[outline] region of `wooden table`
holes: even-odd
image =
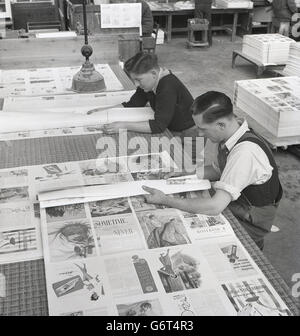
[[[46,138],[26,139],[11,141],[9,146],[0,140],[0,169],[5,168],[58,162],[75,161],[94,159],[98,157],[100,153],[96,145],[102,134],[89,134],[89,135],[50,137]],[[0,297],[0,315],[48,315],[46,284],[43,259],[0,265],[0,273],[4,274],[7,279],[7,295],[4,297]],[[298,313],[297,307],[294,301],[290,296],[288,287],[253,241],[228,209],[224,214],[232,226],[238,238],[247,250],[281,297],[290,309],[296,316]],[[134,136],[142,136],[144,140],[141,150],[146,152],[151,139],[151,135],[144,135],[128,132],[129,139]],[[156,136],[170,136],[169,131],[162,134]],[[127,153],[132,156],[135,149]],[[117,136],[111,136],[114,138],[118,141]]]
[[[263,73],[264,71],[269,70],[274,70],[274,68],[281,68],[286,64],[264,64],[257,60],[243,53],[242,51],[234,50],[232,56],[232,68],[235,68],[235,63],[236,59],[238,56],[242,58],[256,66],[257,72],[257,77],[260,77]]]
[[[0,46],[0,69],[6,70],[11,69],[22,69],[52,67],[80,66],[85,60],[80,51],[83,44],[84,44],[83,37],[78,36],[54,39],[56,38],[35,39],[37,38],[27,39],[6,39],[1,41]],[[106,34],[93,36],[89,38],[89,42],[94,51],[90,59],[94,64],[103,64],[108,63],[125,90],[132,90],[135,88],[132,82],[119,65],[119,36],[114,34],[110,36]]]
[[[45,137],[41,138],[13,140],[8,143],[0,140],[0,169],[13,167],[46,164],[46,163],[76,161],[94,159],[98,157],[101,151],[97,147],[97,142],[103,135],[99,133],[97,134],[91,134],[75,135],[55,137]],[[5,264],[0,264],[0,273],[4,274],[7,280],[6,289],[7,295],[4,297],[0,297],[0,315],[47,315],[48,311],[46,286],[43,259]],[[232,226],[237,236],[248,251],[253,259],[264,273],[275,289],[285,302],[295,316],[298,314],[297,306],[289,293],[289,288],[275,270],[228,209],[224,213]],[[146,134],[136,134],[129,131],[128,140],[137,135],[143,138],[143,146],[139,149],[146,153],[151,142],[152,135]],[[8,59],[5,64],[6,69],[17,67],[25,68],[20,56],[18,64],[15,58],[10,66]],[[46,60],[43,56],[41,61],[44,66],[52,66],[54,60],[50,54],[50,59]],[[39,59],[36,53],[31,64],[39,65]],[[54,66],[65,65],[70,65],[70,63],[61,64],[62,59],[58,57],[58,63]],[[163,134],[154,135],[171,137],[170,132],[167,131]],[[133,155],[136,149],[134,148],[126,154]],[[113,136],[118,143],[117,134]],[[8,50],[6,57],[10,56],[9,48]],[[175,158],[173,151],[169,154]],[[75,62],[73,57],[69,62]],[[29,59],[27,59],[25,64],[29,64]]]
[[[172,27],[172,21],[174,16],[179,16],[194,15],[194,9],[175,9],[170,6],[170,10],[166,9],[152,9],[152,13],[154,17],[166,17],[166,26],[164,29],[166,33],[167,38],[167,42],[171,41],[171,36],[172,32],[186,32],[188,27],[180,28],[176,28]],[[219,8],[212,6],[212,15],[229,14],[233,15],[233,22],[231,26],[226,25],[216,26],[212,26],[212,31],[222,30],[231,31],[231,41],[235,40],[238,23],[238,18],[240,14],[249,14],[251,19],[252,13],[252,9],[244,8]]]

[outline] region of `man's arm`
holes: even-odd
[[[169,88],[167,87],[162,90],[156,96],[156,104],[154,114],[154,119],[148,121],[140,122],[116,122],[105,125],[103,129],[105,133],[112,134],[118,132],[119,129],[126,129],[130,131],[145,133],[160,133],[165,131],[172,119],[175,111],[176,101],[176,93],[174,88]],[[139,87],[136,92],[128,103],[122,105],[126,107],[133,107],[133,102],[135,105],[137,101],[142,103],[143,97],[147,98],[143,91]]]
[[[220,173],[211,165],[207,165],[205,166],[200,167],[196,167],[195,166],[194,171],[188,170],[190,171],[175,171],[164,175],[163,178],[166,179],[174,177],[179,177],[183,176],[196,174],[199,180],[200,179],[207,179],[210,181],[215,181],[219,180],[220,176]]]
[[[149,125],[149,121],[142,121],[138,122],[113,122],[109,124],[104,125],[103,127],[103,131],[108,134],[113,134],[118,132],[119,131],[124,130],[141,133],[151,133],[151,129]]]
[[[205,167],[204,165],[204,170],[203,172],[203,168],[201,172],[201,167],[199,168],[197,168],[197,177],[200,179],[207,179],[210,181],[216,181],[220,179],[220,173],[212,166],[214,165],[206,165]]]
[[[151,129],[151,133],[155,134],[164,132],[171,122],[174,116],[177,102],[177,93],[175,88],[172,82],[167,84],[165,82],[163,87],[160,87],[156,94],[156,98],[154,119],[149,121],[149,124]]]
[[[145,92],[144,92],[139,86],[136,91],[132,96],[128,102],[125,102],[121,104],[125,107],[143,107],[147,104],[148,100]]]
[[[161,204],[169,207],[178,209],[186,212],[203,214],[211,216],[215,216],[220,214],[228,205],[232,201],[230,194],[225,191],[221,189],[218,189],[215,194],[212,198],[204,198],[200,197],[189,199],[181,199],[173,198],[165,194],[159,190],[145,186],[142,188],[151,195],[145,195],[146,200],[148,203]]]

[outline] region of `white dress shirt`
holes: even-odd
[[[249,130],[248,125],[246,120],[242,120],[242,123],[240,127],[225,143],[225,145],[229,151],[225,168],[221,175],[220,180],[213,184],[214,189],[222,189],[229,193],[233,201],[239,198],[243,189],[250,185],[257,185],[262,184],[269,180],[272,175],[273,166],[272,167],[266,154],[259,145],[250,141],[244,141],[236,145],[237,141]],[[218,163],[214,162],[213,167],[220,172],[218,165]]]

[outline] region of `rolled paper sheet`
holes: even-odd
[[[117,121],[130,121],[135,122],[146,121],[150,119],[154,119],[154,112],[149,106],[144,108],[117,108],[104,110],[88,115],[77,114],[64,112],[60,113],[54,112],[44,112],[41,114],[26,112],[0,112],[0,133],[23,131],[28,131],[50,129],[54,128],[67,127],[86,126],[98,124],[105,124]]]
[[[162,191],[166,194],[171,194],[192,191],[207,190],[211,188],[210,180],[198,180],[197,183],[191,184],[192,183],[184,184],[168,184],[166,180],[145,180],[141,181],[122,182],[117,184],[108,185],[81,186],[77,187],[39,193],[38,198],[40,202],[40,206],[43,207],[55,206],[65,204],[72,204],[80,202],[88,202],[97,200],[114,199],[114,198],[127,197],[148,194],[142,187],[145,186],[158,189]]]

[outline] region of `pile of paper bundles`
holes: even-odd
[[[216,7],[223,8],[247,8],[252,9],[253,7],[253,2],[249,0],[215,0],[215,3]]]
[[[300,42],[296,42],[298,43],[293,43],[290,48],[290,51],[288,61],[286,66],[283,71],[283,74],[287,76],[300,76]]]
[[[281,77],[261,79],[236,81],[234,89],[234,104],[252,118],[264,128],[277,137],[300,136],[300,78],[296,76],[291,77]]]
[[[244,35],[243,39],[242,52],[246,55],[264,64],[286,64],[288,59],[290,45],[296,42],[291,39],[280,34],[255,34],[253,35]]]

